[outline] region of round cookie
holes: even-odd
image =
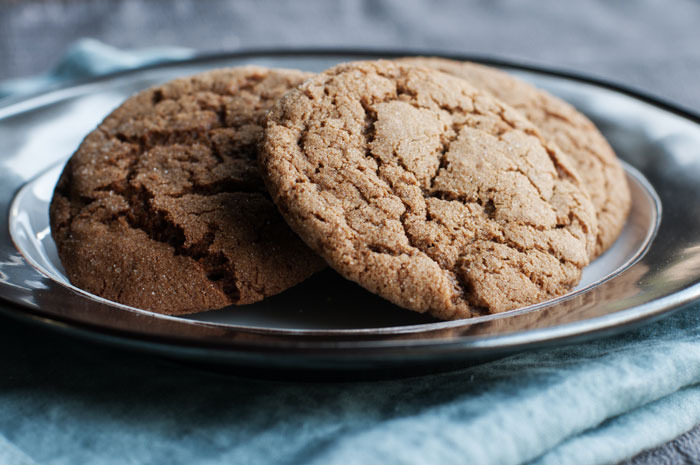
[[[50,208],[51,230],[63,265],[71,282],[80,288],[113,301],[166,314],[180,314],[255,302],[291,287],[326,265],[287,227],[267,193],[257,169],[257,145],[261,139],[264,114],[276,99],[311,75],[297,71],[246,67],[211,71],[148,89],[129,98],[86,137],[61,174]]]
[[[586,187],[596,210],[598,225],[598,234],[594,257],[600,255],[612,245],[624,226],[631,204],[630,193],[624,170],[611,147],[592,122],[568,103],[511,75],[493,68],[469,62],[462,62],[439,58],[419,57],[399,59],[405,63],[430,67],[465,79],[478,88],[486,90],[501,100],[518,110],[537,127],[545,138],[555,143],[570,157]]]
[[[396,304],[445,319],[462,318],[521,307],[566,293],[576,284],[595,244],[597,229],[593,206],[566,156],[542,140],[536,128],[513,109],[461,79],[433,70],[382,61],[342,64],[312,78],[282,98],[269,113],[260,159],[262,175],[274,201],[291,227],[339,273]]]

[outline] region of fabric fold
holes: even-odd
[[[11,96],[16,97],[32,94],[74,81],[113,72],[136,68],[141,66],[189,58],[193,56],[194,52],[188,48],[166,47],[156,47],[127,51],[115,48],[93,39],[86,38],[78,41],[69,48],[59,62],[50,72],[41,75],[0,82],[0,99]]]

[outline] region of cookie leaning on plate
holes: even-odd
[[[592,122],[568,103],[548,93],[497,69],[469,62],[461,62],[440,58],[419,57],[399,59],[405,63],[430,67],[465,79],[478,88],[484,89],[519,111],[537,127],[545,138],[557,144],[571,159],[586,187],[596,210],[598,225],[597,243],[594,256],[598,256],[610,247],[621,232],[630,209],[631,199],[624,170],[611,147]]]
[[[582,268],[588,264],[597,232],[594,208],[571,164],[561,152],[545,143],[534,126],[511,108],[460,79],[437,71],[381,61],[343,64],[311,78],[279,100],[269,113],[260,158],[262,175],[275,203],[291,227],[339,273],[403,307],[449,319],[508,310],[564,294],[579,281]]]
[[[311,75],[296,71],[249,67],[208,72],[148,89],[128,99],[87,136],[62,172],[50,208],[51,230],[63,265],[73,285],[116,302],[168,314],[180,314],[238,304],[249,304],[287,289],[326,265],[286,226],[268,195],[258,173],[256,156],[264,114],[276,99]]]

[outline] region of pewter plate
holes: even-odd
[[[227,308],[186,317],[170,317],[117,304],[84,292],[70,285],[57,257],[48,226],[48,204],[61,168],[87,132],[129,95],[153,84],[218,67],[251,64],[319,71],[341,61],[398,56],[406,53],[304,51],[300,52],[257,52],[210,56],[120,73],[0,106],[0,222],[0,312],[101,341],[207,364],[256,367],[265,370],[397,370],[405,372],[474,362],[545,345],[561,344],[618,332],[691,303],[700,296],[700,118],[649,97],[613,85],[563,73],[480,59],[505,69],[569,101],[589,116],[601,129],[624,162],[634,202],[625,229],[613,247],[586,269],[580,285],[566,296],[526,308],[491,316],[446,322],[401,309],[369,293],[329,270],[282,294],[253,305]]]

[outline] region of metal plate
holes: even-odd
[[[588,267],[580,286],[567,296],[523,309],[486,317],[444,323],[398,308],[327,271],[282,294],[255,305],[200,314],[193,317],[168,317],[112,303],[72,287],[63,275],[50,238],[46,207],[61,166],[86,134],[127,96],[145,87],[177,77],[217,67],[251,64],[319,71],[340,61],[403,55],[394,53],[304,52],[269,52],[211,56],[123,73],[47,93],[0,107],[0,276],[1,311],[92,338],[210,364],[252,365],[266,369],[369,369],[434,367],[453,362],[466,363],[547,344],[558,344],[620,331],[694,301],[700,292],[700,118],[662,103],[615,86],[555,72],[500,62],[493,63],[569,101],[593,119],[627,165],[634,206],[624,232],[613,248]]]

